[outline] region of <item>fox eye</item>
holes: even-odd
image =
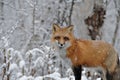
[[[56,36],[55,39],[58,40],[60,39],[60,36]]]
[[[64,37],[64,40],[67,41],[70,39],[68,37]]]

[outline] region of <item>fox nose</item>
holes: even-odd
[[[64,43],[58,43],[60,47],[63,47],[64,45]]]
[[[64,44],[60,44],[61,48]]]

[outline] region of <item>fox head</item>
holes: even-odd
[[[52,40],[51,38],[53,45],[54,43],[54,47],[56,47],[58,49],[66,49],[71,46],[73,39],[74,41],[73,30],[73,25],[66,27],[62,28],[61,29],[59,25],[55,24],[53,24],[52,35]]]

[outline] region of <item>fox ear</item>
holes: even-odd
[[[73,25],[69,25],[71,26],[68,26],[67,30],[69,31],[67,32],[73,32],[74,25],[73,27]]]
[[[60,29],[59,25],[55,24],[53,24],[53,32],[55,32]]]

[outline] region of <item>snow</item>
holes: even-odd
[[[101,78],[96,79],[99,80],[101,80]]]
[[[44,60],[43,57],[41,57],[37,58],[34,62],[34,66],[40,66],[38,67],[42,66],[43,68],[44,64]]]
[[[21,72],[18,72],[16,76],[18,77],[16,78],[19,78],[23,76]]]
[[[74,2],[82,2],[84,0],[74,0]],[[66,2],[71,3],[73,1],[71,0],[66,0]]]
[[[19,79],[20,80],[27,80],[27,76],[24,76]]]
[[[37,48],[35,48],[33,49],[28,51],[26,54],[29,55],[32,53],[32,55],[37,55],[34,53],[39,52],[43,54],[45,53],[41,50]]]
[[[11,65],[10,63],[9,71],[11,72],[15,70],[15,69],[19,69],[18,68],[17,64],[13,63]]]
[[[51,78],[57,80],[57,79],[60,80],[60,76],[61,77],[60,73],[56,72],[53,73],[45,76],[43,77],[46,77]]]
[[[43,77],[41,76],[37,77],[33,80],[43,80]]]
[[[23,60],[22,59],[19,63],[19,67],[22,68],[26,67],[25,66],[25,61]]]
[[[0,38],[2,39],[4,43],[4,47],[7,47],[9,44],[9,42],[7,38],[5,37]]]
[[[88,80],[84,74],[82,77],[82,80]]]

